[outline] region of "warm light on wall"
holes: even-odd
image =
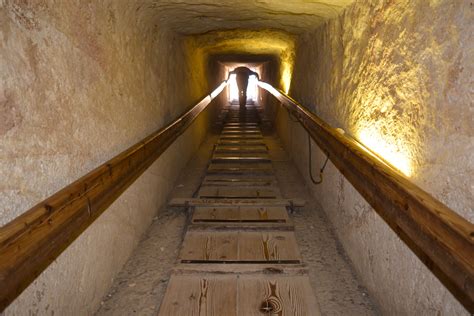
[[[358,133],[358,139],[362,144],[395,168],[407,176],[412,175],[413,169],[409,153],[399,146],[393,139],[391,140],[384,136],[378,128],[374,126],[369,126],[361,129]]]
[[[284,57],[286,58],[282,58],[281,65],[281,86],[283,90],[287,95],[288,93],[290,88],[292,76],[293,66],[293,62],[291,58],[289,57]]]
[[[281,83],[283,90],[286,94],[288,94],[291,83],[292,73],[292,64],[289,62],[282,62],[282,74]]]

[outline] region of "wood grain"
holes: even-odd
[[[188,315],[211,316],[232,316],[243,315],[237,313],[237,278],[233,276],[199,275],[173,275],[170,279],[167,290],[160,307],[159,315],[166,316],[183,316]]]
[[[254,316],[268,315],[291,316],[316,316],[321,314],[314,294],[312,290],[307,276],[282,276],[274,277],[263,275],[256,276],[250,275],[241,275],[238,281],[238,297],[237,306],[239,315]]]
[[[214,261],[258,261],[301,260],[295,237],[293,232],[286,232],[282,231],[272,232],[227,231],[225,232],[209,231],[187,231],[179,257],[180,261],[201,261],[205,260]]]

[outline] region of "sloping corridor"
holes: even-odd
[[[100,1],[0,0],[0,315],[473,315],[474,309],[474,117],[473,105],[474,9],[472,1],[454,0],[106,0]]]
[[[377,314],[374,307],[332,232],[325,217],[313,211],[318,204],[312,198],[274,133],[261,133],[257,108],[249,104],[245,116],[239,115],[238,105],[231,105],[224,113],[225,123],[220,136],[209,137],[197,155],[183,171],[166,211],[156,221],[127,263],[104,300],[97,315],[137,314],[154,316],[160,309],[160,315],[269,315],[281,313],[288,315],[351,314],[366,315]]]
[[[299,315],[310,314],[320,314],[307,275],[297,270],[301,260],[295,236],[291,229],[285,205],[276,199],[280,197],[279,189],[272,184],[276,181],[266,147],[259,129],[257,112],[254,107],[250,107],[244,112],[231,109],[215,149],[201,186],[196,197],[201,199],[193,209],[190,222],[183,241],[176,270],[183,270],[182,273],[173,272],[160,309],[160,315],[204,314],[209,315],[238,315],[273,314],[278,313]]]

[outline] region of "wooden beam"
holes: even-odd
[[[0,229],[0,312],[4,310],[59,254],[105,211],[110,204],[114,201],[184,132],[207,106],[223,89],[228,84],[225,80],[211,93],[169,125],[159,130],[110,160],[27,211]]]
[[[260,87],[270,92],[295,116],[322,150],[328,154],[331,161],[386,222],[415,253],[422,261],[446,286],[470,312],[474,312],[474,225],[417,186],[404,176],[381,161],[365,150],[355,141],[337,131],[317,116],[282,92],[263,82],[259,82]]]
[[[191,198],[176,198],[171,200],[168,204],[170,206],[176,206],[180,207],[187,206],[211,206],[215,207],[230,206],[280,206],[301,207],[305,205],[305,201],[300,199],[213,199]]]

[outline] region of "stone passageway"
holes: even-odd
[[[376,310],[367,293],[355,275],[349,261],[330,228],[316,201],[311,197],[300,176],[274,133],[261,133],[261,122],[256,105],[247,105],[246,115],[239,115],[238,105],[230,105],[224,109],[224,122],[221,134],[209,138],[201,148],[198,154],[183,171],[167,208],[156,220],[119,275],[96,315],[138,314],[145,315],[189,315],[194,314],[217,315],[260,315],[264,314],[303,315],[351,314],[366,315],[376,314]]]
[[[234,311],[271,309],[327,315],[471,315],[474,311],[474,121],[472,85],[474,66],[474,5],[468,0],[100,0],[0,0],[0,315],[180,314],[187,308],[217,308],[212,302],[185,304],[181,300],[219,294],[230,300],[224,307]],[[258,76],[249,78],[248,111],[241,117],[232,102],[238,99],[237,78],[229,75],[236,67],[247,67]],[[293,296],[298,304],[281,293],[272,292],[274,287],[298,289]],[[324,166],[321,184],[313,181]],[[292,275],[299,285],[284,281]]]

